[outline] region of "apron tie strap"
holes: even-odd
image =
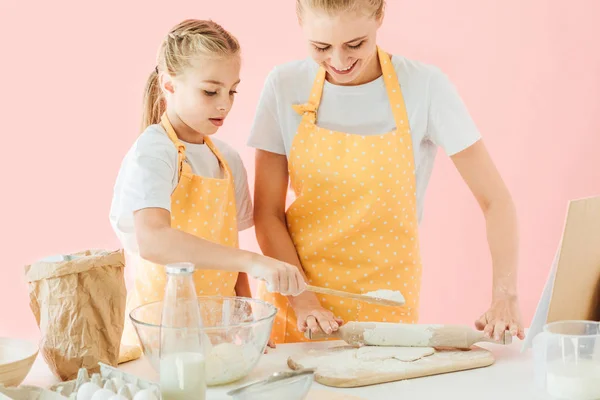
[[[309,119],[312,123],[316,123],[316,115],[317,107],[316,105],[309,102],[309,103],[302,104],[296,105],[292,105],[293,109],[300,115]]]

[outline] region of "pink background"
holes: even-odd
[[[2,93],[1,100],[3,154],[0,160],[3,188],[0,200],[4,214],[0,228],[3,261],[0,282],[0,335],[34,336],[38,333],[29,308],[22,266],[45,256],[91,248],[118,248],[108,220],[112,188],[121,159],[138,134],[143,85],[155,63],[154,58],[161,39],[171,26],[185,18],[212,18],[233,32],[242,43],[245,60],[239,98],[220,136],[239,149],[253,180],[253,152],[245,144],[258,96],[267,72],[276,64],[307,55],[295,17],[293,0],[240,0],[158,2],[147,0],[87,2],[58,0],[53,2],[0,0],[0,28]],[[600,193],[600,55],[598,49],[600,2],[593,0],[558,1],[536,0],[419,0],[389,0],[386,21],[380,33],[379,44],[387,50],[438,65],[451,77],[467,104],[516,200],[520,219],[522,243],[519,285],[525,322],[530,322],[558,243],[568,200]],[[445,155],[440,153],[428,194],[422,231],[425,268],[422,296],[422,322],[453,322],[470,324],[488,306],[492,271],[486,243],[484,221],[472,196]],[[257,249],[253,232],[245,232],[241,240],[244,248]]]

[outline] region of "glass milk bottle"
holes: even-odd
[[[199,306],[193,279],[194,266],[190,262],[166,265],[167,281],[163,305],[160,340],[160,381],[162,400],[206,400],[205,359],[202,350],[202,336],[200,331],[202,324]]]

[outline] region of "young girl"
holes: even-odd
[[[198,295],[251,296],[246,274],[267,282],[272,291],[292,295],[303,291],[306,284],[296,267],[274,259],[238,249],[238,232],[253,225],[252,207],[245,169],[237,152],[225,143],[211,137],[223,124],[232,106],[240,78],[240,49],[237,39],[213,21],[187,20],[172,28],[160,47],[157,65],[149,78],[145,91],[142,133],[125,157],[116,182],[110,215],[111,223],[125,250],[127,266],[135,271],[134,285],[128,296],[127,313],[138,305],[162,300],[166,278],[162,265],[178,262],[192,262],[197,268],[194,279]],[[123,344],[138,344],[128,320]]]
[[[298,18],[310,52],[310,57],[278,66],[269,74],[259,103],[249,144],[257,149],[255,196],[256,233],[263,253],[298,266],[312,285],[364,294],[380,289],[399,291],[405,296],[407,307],[401,309],[363,304],[360,308],[344,299],[331,296],[316,296],[310,292],[287,299],[277,294],[263,293],[263,298],[276,304],[280,310],[272,334],[276,343],[304,341],[303,330],[334,332],[343,321],[354,320],[418,323],[421,264],[418,229],[423,210],[424,198],[438,146],[448,154],[478,201],[485,217],[493,268],[492,303],[475,325],[489,335],[500,337],[506,330],[523,338],[516,289],[518,251],[516,213],[511,197],[485,147],[479,132],[454,87],[444,74],[435,67],[397,55],[390,55],[377,46],[377,33],[384,19],[384,0],[296,0]],[[286,196],[289,180],[296,193],[296,201],[285,211]]]

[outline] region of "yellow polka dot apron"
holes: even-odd
[[[166,115],[162,115],[161,124],[178,150],[178,164],[179,178],[178,183],[171,196],[171,227],[213,242],[233,247],[238,247],[237,217],[233,176],[227,162],[209,138],[205,137],[205,143],[217,158],[224,172],[224,177],[220,179],[211,178],[194,175],[190,166],[186,160],[185,146],[178,138]],[[130,311],[141,305],[162,300],[166,284],[166,275],[164,267],[144,260],[140,257],[129,253],[126,262],[129,267],[135,267],[135,277],[133,287],[128,296],[127,305],[126,324],[122,341],[124,345],[135,345],[139,343],[129,317]],[[193,275],[196,291],[199,296],[221,295],[226,296],[235,296],[235,287],[238,274],[212,270],[198,270]]]
[[[378,48],[378,55],[388,96],[396,124],[395,131],[378,135],[364,136],[328,130],[317,125],[317,113],[323,90],[326,74],[323,68],[319,68],[308,103],[293,106],[303,117],[293,141],[288,160],[289,175],[296,198],[286,212],[288,229],[310,284],[355,293],[365,293],[381,289],[401,291],[406,300],[406,307],[398,308],[375,305],[326,295],[318,295],[321,305],[345,321],[366,321],[415,323],[418,319],[418,305],[421,277],[421,272],[416,205],[416,185],[414,159],[408,117],[398,79],[388,54]],[[306,341],[304,335],[298,331],[296,317],[286,297],[266,292],[263,285],[260,292],[262,298],[275,304],[279,310],[273,328],[271,339],[278,343]]]

